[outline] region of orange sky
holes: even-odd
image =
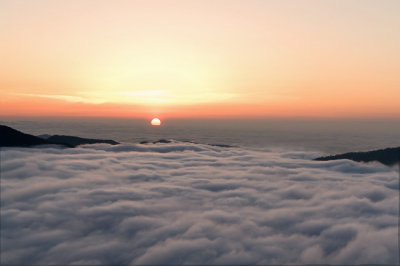
[[[0,116],[69,116],[166,117],[354,117],[400,117],[400,33],[400,1],[266,1],[262,0],[188,1],[15,1],[1,0],[0,5],[0,93]]]

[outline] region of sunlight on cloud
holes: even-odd
[[[193,104],[215,102],[219,102],[229,100],[235,98],[235,94],[231,93],[220,93],[210,90],[205,89],[203,90],[190,90],[186,91],[176,90],[161,90],[139,91],[132,91],[120,92],[121,100],[124,99],[131,102],[147,104],[173,104],[182,105],[180,104],[188,105]]]
[[[213,90],[206,89],[178,90],[165,89],[161,90],[143,90],[121,91],[117,91],[113,92],[109,91],[82,92],[79,94],[88,101],[95,102],[106,102],[130,104],[130,103],[142,105],[185,105],[218,102],[230,100],[236,97],[236,95],[232,93],[220,93]]]
[[[100,104],[105,102],[105,101],[98,99],[90,99],[83,97],[79,96],[67,95],[45,94],[24,94],[20,93],[22,94],[15,94],[17,95],[27,97],[35,97],[52,99],[61,100],[68,102],[72,102],[74,103],[78,102],[94,104]]]
[[[77,95],[64,95],[42,94],[19,94],[17,95],[28,97],[35,97],[61,100],[69,102],[79,102],[93,104],[111,103],[124,104],[153,105],[185,105],[220,102],[227,101],[238,97],[236,94],[230,93],[219,93],[212,90],[190,90],[186,91],[178,90],[140,90],[138,91],[120,91],[112,92],[108,91],[100,92],[102,91],[90,92],[81,92]]]

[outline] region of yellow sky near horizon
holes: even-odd
[[[0,33],[2,37],[0,44],[0,90],[2,97],[0,101],[0,115],[44,115],[49,114],[91,116],[166,116],[173,117],[196,116],[367,116],[400,116],[399,100],[400,96],[400,1],[310,1],[266,1],[262,0],[176,1],[166,0],[152,1],[16,1],[2,0],[0,4]]]

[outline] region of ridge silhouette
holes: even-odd
[[[370,151],[364,152],[352,152],[334,155],[315,158],[314,160],[321,161],[335,160],[344,159],[348,159],[359,162],[366,162],[377,161],[385,165],[391,166],[397,163],[400,163],[400,147],[395,147],[391,148],[388,148]]]
[[[42,135],[39,137],[28,134],[22,132],[12,128],[4,125],[0,125],[0,147],[27,147],[39,145],[51,144],[55,144],[64,146],[69,147],[75,147],[79,145],[86,144],[106,143],[113,145],[119,144],[118,142],[111,140],[96,139],[82,138],[74,136],[53,135],[53,136],[46,135]]]

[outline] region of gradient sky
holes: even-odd
[[[0,116],[22,115],[153,117],[255,117],[400,117],[400,1],[367,1],[269,1],[265,0],[191,1],[60,1],[34,1],[0,0]]]

